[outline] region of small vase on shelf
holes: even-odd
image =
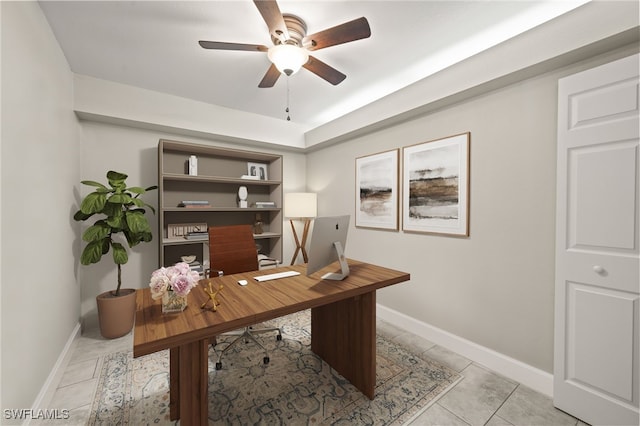
[[[253,233],[256,234],[261,234],[264,232],[263,227],[263,223],[260,214],[256,214],[253,230]]]
[[[179,296],[176,292],[172,291],[166,291],[162,297],[162,312],[166,314],[169,313],[178,313],[183,311],[187,306],[187,296]]]

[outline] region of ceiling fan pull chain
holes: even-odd
[[[286,100],[286,107],[285,111],[287,114],[287,121],[290,121],[291,119],[289,113],[290,109],[289,108],[290,95],[289,90],[289,78],[287,75],[286,82],[287,87]]]

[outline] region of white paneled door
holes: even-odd
[[[556,279],[555,302],[554,405],[591,425],[639,425],[639,360],[640,356],[639,329],[640,298],[639,227],[640,148],[639,143],[639,56],[629,57],[559,80],[557,199]]]

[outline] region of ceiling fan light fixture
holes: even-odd
[[[309,55],[305,49],[291,44],[281,44],[272,46],[268,50],[268,58],[276,67],[280,72],[285,74],[288,76],[295,74],[309,59]]]

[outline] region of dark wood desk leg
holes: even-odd
[[[374,398],[376,374],[376,298],[375,291],[364,295],[312,309],[312,350],[355,386],[370,399]]]
[[[174,421],[180,419],[179,390],[179,363],[180,359],[179,354],[180,353],[179,348],[175,347],[170,349],[170,377],[169,375],[170,383],[170,419]]]
[[[184,426],[199,425],[208,425],[208,339],[194,342],[183,345],[179,347],[179,402],[180,424]]]

